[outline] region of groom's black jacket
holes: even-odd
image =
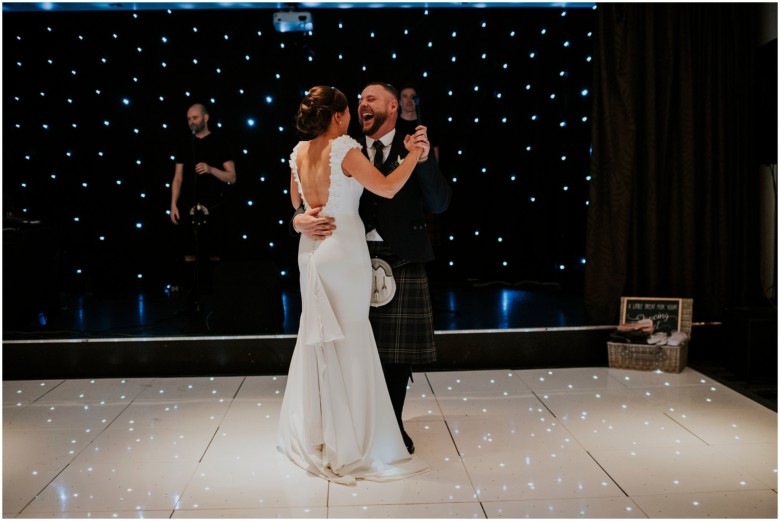
[[[391,199],[380,197],[367,190],[363,192],[360,201],[359,213],[368,230],[376,226],[385,243],[392,248],[395,254],[411,262],[428,262],[434,260],[434,253],[427,231],[425,213],[442,213],[448,208],[451,198],[452,190],[439,169],[432,149],[427,160],[417,164],[410,178],[398,193]],[[394,170],[400,158],[404,158],[408,152],[404,145],[404,136],[396,132],[390,151],[381,170],[386,175]],[[358,141],[363,147],[363,153],[367,155],[366,139],[362,136]]]

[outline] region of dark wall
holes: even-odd
[[[538,8],[453,8],[313,9],[313,33],[279,33],[274,30],[271,9],[8,12],[3,13],[3,205],[6,216],[39,222],[58,237],[58,277],[65,290],[120,291],[165,288],[175,267],[168,212],[176,142],[188,134],[185,114],[192,102],[205,102],[211,109],[211,128],[227,136],[235,148],[238,181],[231,191],[232,210],[228,257],[275,262],[287,287],[297,286],[296,242],[286,231],[291,212],[287,158],[297,139],[292,119],[307,88],[317,84],[333,84],[347,93],[354,112],[360,90],[370,80],[418,85],[422,117],[441,152],[441,168],[455,189],[450,211],[431,222],[438,258],[431,269],[433,281],[454,284],[470,281],[557,282],[579,289],[584,260],[585,216],[589,168],[592,8]],[[21,287],[37,273],[30,270],[15,275]]]

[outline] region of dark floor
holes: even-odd
[[[201,299],[197,308],[189,295],[167,291],[129,295],[76,294],[62,298],[59,305],[41,309],[32,309],[15,317],[8,313],[4,314],[3,338],[7,340],[38,338],[75,338],[148,337],[186,335],[211,335],[229,332],[218,326],[219,296]],[[564,327],[578,327],[583,325],[582,296],[563,292],[557,289],[521,289],[498,285],[487,285],[453,289],[432,289],[435,330],[465,330]],[[243,334],[296,334],[301,307],[300,293],[296,291],[281,291],[272,298],[238,295],[226,299],[231,307],[239,306],[250,313]],[[277,312],[277,327],[268,326],[266,318],[269,310]],[[252,307],[257,311],[257,318],[251,317]]]
[[[280,291],[270,298],[258,293],[251,295],[236,293],[225,298],[213,297],[199,300],[199,310],[188,295],[167,291],[130,295],[75,294],[60,297],[58,304],[39,309],[18,310],[4,301],[3,318],[3,341],[41,341],[57,339],[87,339],[189,337],[223,335],[294,335],[297,331],[300,308],[300,294],[295,291]],[[465,287],[432,289],[435,327],[436,331],[584,328],[583,296],[564,291],[555,286],[533,286],[521,288],[499,284],[475,285]],[[723,355],[723,349],[714,348],[707,340],[708,345],[692,344],[688,365],[777,411],[777,371],[758,365],[758,369],[746,369]],[[229,315],[235,322],[220,321],[220,317]]]

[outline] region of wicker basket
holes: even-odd
[[[692,320],[692,299],[681,299],[680,331],[687,333],[689,337],[689,341],[677,347],[652,345],[648,344],[635,344],[612,342],[607,342],[608,351],[609,367],[649,371],[662,370],[660,371],[679,373],[686,367],[688,355],[688,346],[691,334]],[[626,296],[621,301],[621,317],[625,316]]]

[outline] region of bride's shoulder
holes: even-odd
[[[300,150],[301,146],[307,141],[299,141],[293,148],[291,152],[291,156],[294,157],[297,155]]]
[[[358,141],[348,135],[345,134],[332,141],[332,146],[335,147],[343,148],[348,151],[349,149],[356,148],[363,148]]]
[[[336,138],[331,141],[331,160],[339,165],[343,161],[349,152],[354,149],[360,149],[361,145],[355,140],[347,135],[343,135]]]

